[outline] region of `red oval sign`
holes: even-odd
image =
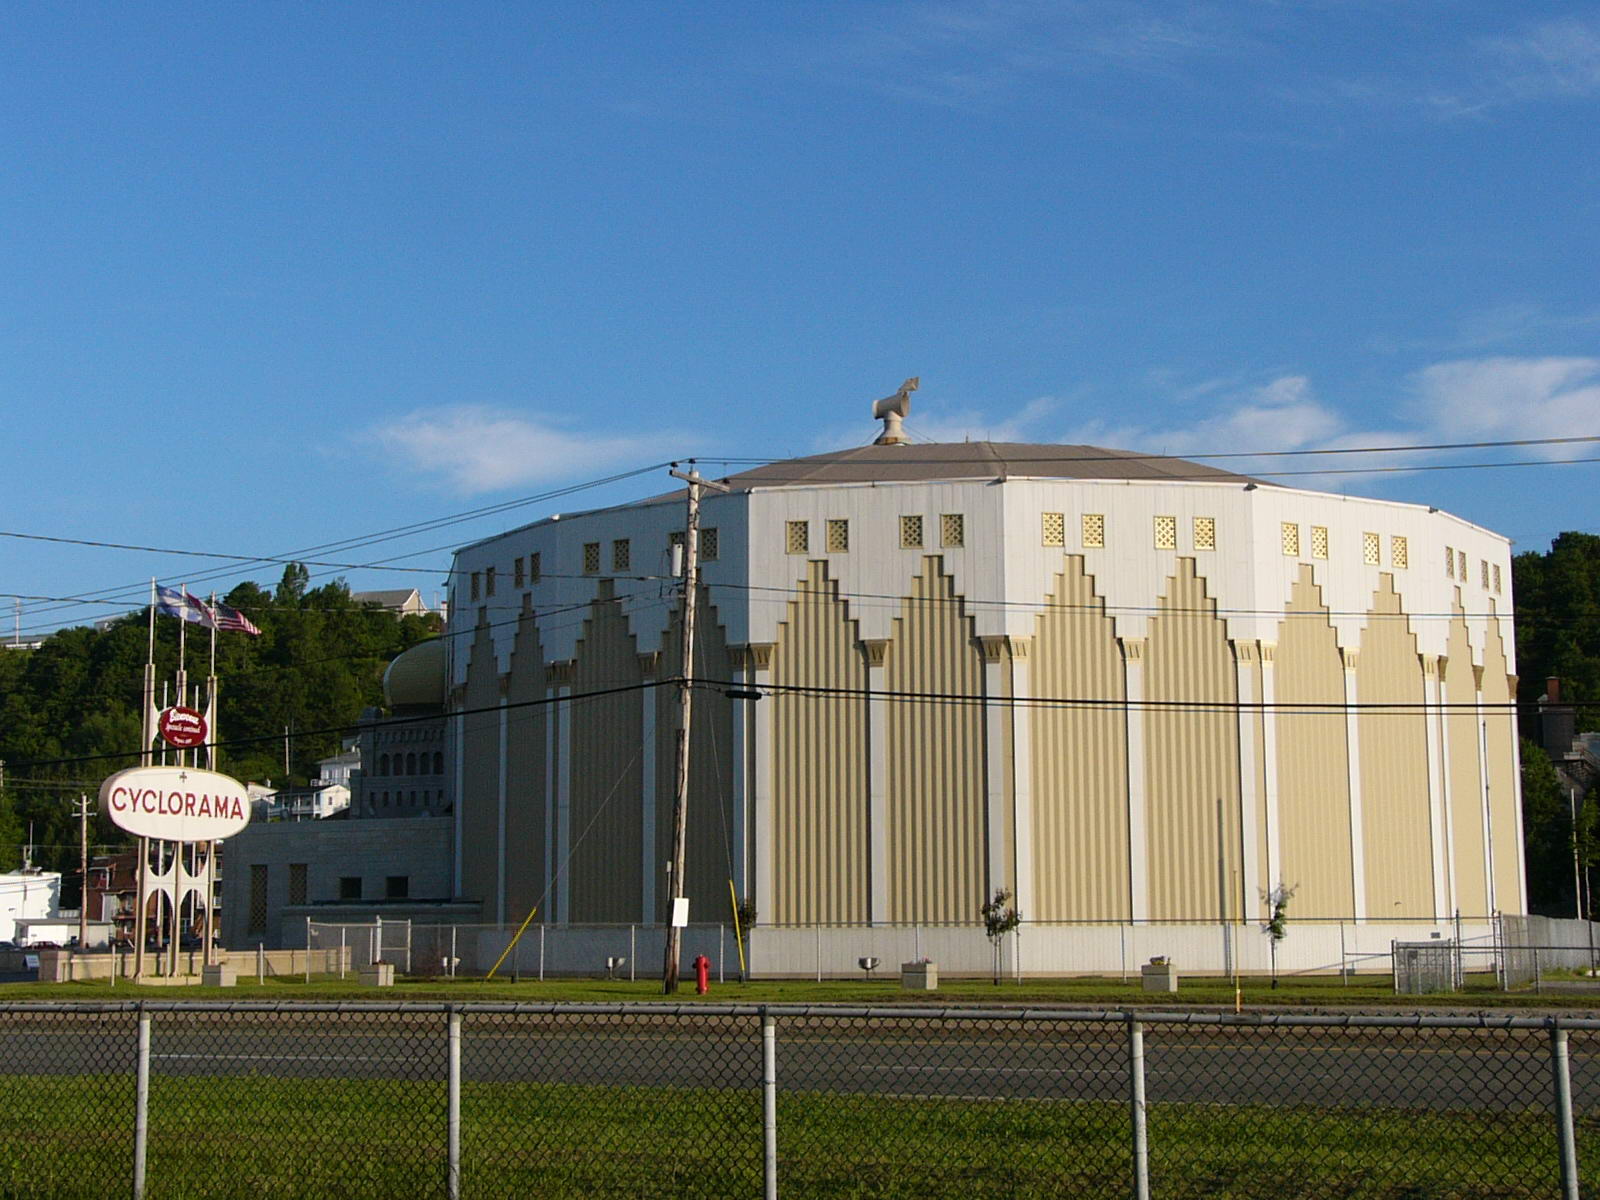
[[[191,748],[205,743],[208,731],[204,715],[197,710],[184,706],[174,706],[161,712],[158,726],[160,735],[169,745],[179,748]]]

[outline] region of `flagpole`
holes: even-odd
[[[147,661],[144,673],[142,727],[141,766],[150,767],[153,761],[155,672],[154,657],[157,580],[153,576],[150,585],[150,602],[148,624]],[[135,940],[133,977],[136,981],[142,979],[144,971],[148,890],[148,839],[142,836],[137,839]]]
[[[216,770],[218,765],[217,745],[218,733],[216,724],[218,700],[218,681],[216,671],[217,624],[216,617],[216,593],[211,592],[210,667],[207,684],[206,723],[207,730],[206,759],[208,769]],[[213,956],[215,873],[217,842],[211,839],[206,846],[206,862],[203,874],[204,888],[205,919],[203,933],[203,965],[209,967],[215,965]]]

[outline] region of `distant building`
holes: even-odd
[[[424,615],[429,611],[422,599],[418,590],[413,589],[392,589],[355,592],[351,594],[351,599],[358,604],[375,604],[398,616],[413,615]]]
[[[443,639],[432,639],[418,644],[393,660],[385,674],[384,687],[388,716],[372,708],[362,714],[357,755],[361,769],[352,776],[352,816],[359,818],[402,818],[445,815],[451,811],[446,785],[444,695],[446,648]]]
[[[0,874],[0,941],[18,941],[18,921],[42,920],[58,915],[61,880],[61,873],[30,868],[19,871]]]

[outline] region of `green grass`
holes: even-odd
[[[1148,1117],[1153,1193],[1160,1198],[1327,1196],[1397,1200],[1553,1195],[1556,1190],[1554,1127],[1547,1115],[1155,1104]],[[444,1188],[444,1088],[436,1082],[157,1076],[152,1082],[148,1170],[149,1200],[246,1196],[264,1199],[442,1196]],[[780,1191],[789,1197],[1119,1196],[1127,1193],[1130,1164],[1127,1106],[1113,1102],[942,1100],[786,1092],[779,1099]],[[761,1104],[754,1088],[621,1088],[519,1083],[468,1083],[463,1090],[463,1196],[759,1196],[761,1179]],[[22,1077],[0,1075],[0,1196],[58,1199],[126,1195],[131,1170],[131,1082],[125,1077]],[[1582,1150],[1593,1149],[1600,1130],[1584,1128]]]
[[[292,1000],[475,1001],[586,1002],[772,1003],[1061,1005],[1123,1007],[1134,1005],[1231,1007],[1235,1000],[1233,985],[1225,979],[1186,976],[1175,996],[1144,993],[1138,982],[1096,977],[1032,980],[995,985],[984,979],[943,980],[935,993],[902,990],[895,978],[873,980],[792,980],[714,983],[708,996],[696,997],[692,981],[673,997],[663,997],[658,980],[620,981],[573,979],[542,981],[406,979],[391,989],[362,988],[352,979],[275,979],[259,985],[243,976],[237,988],[141,987],[126,983],[14,984],[0,990],[0,1000]],[[1571,1010],[1600,1008],[1600,992],[1536,994],[1531,987],[1508,993],[1496,991],[1492,976],[1469,976],[1465,991],[1424,996],[1395,996],[1388,976],[1361,976],[1347,984],[1325,977],[1290,977],[1273,990],[1269,978],[1243,978],[1241,1002],[1246,1007],[1323,1008],[1419,1007],[1461,1009],[1538,1007]]]

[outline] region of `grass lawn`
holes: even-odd
[[[404,979],[391,989],[361,988],[352,977],[346,981],[315,977],[310,985],[298,979],[270,979],[262,986],[242,976],[237,988],[141,987],[127,983],[13,984],[0,988],[0,1002],[44,1000],[315,1000],[601,1002],[754,1003],[799,1004],[805,1003],[1127,1007],[1136,1005],[1232,1007],[1236,998],[1230,980],[1185,976],[1179,993],[1163,995],[1142,992],[1139,982],[1095,977],[1008,981],[997,986],[987,980],[943,979],[934,993],[904,991],[896,978],[872,980],[790,980],[714,983],[707,997],[696,997],[692,980],[673,997],[663,997],[658,980],[561,979],[545,981]],[[1506,994],[1495,989],[1492,975],[1468,976],[1465,991],[1421,996],[1395,996],[1388,976],[1361,976],[1345,985],[1328,977],[1289,977],[1274,990],[1268,978],[1244,977],[1240,1001],[1245,1007],[1344,1008],[1424,1007],[1443,1009],[1523,1008],[1600,1009],[1600,994],[1536,994],[1531,987]]]
[[[1152,1190],[1160,1198],[1321,1196],[1406,1199],[1543,1196],[1556,1193],[1554,1131],[1547,1115],[1156,1104],[1149,1113]],[[440,1082],[157,1075],[152,1082],[148,1176],[149,1199],[203,1197],[306,1198],[431,1196],[445,1193],[444,1088]],[[927,1099],[788,1091],[779,1100],[780,1189],[788,1197],[1114,1196],[1127,1194],[1131,1158],[1126,1105],[1112,1102]],[[467,1082],[462,1091],[463,1196],[757,1196],[761,1194],[761,1100],[755,1088],[646,1088]],[[127,1195],[131,1166],[132,1082],[124,1077],[0,1077],[0,1197],[72,1198]]]

